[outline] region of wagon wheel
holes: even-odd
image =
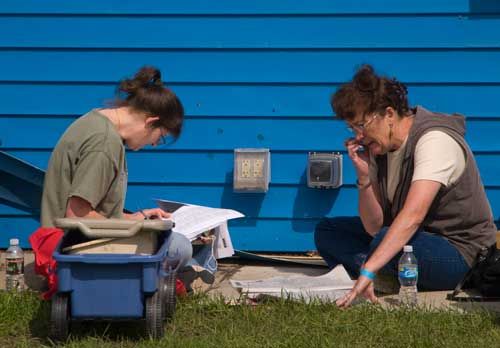
[[[164,336],[163,313],[163,307],[161,299],[161,291],[156,291],[153,295],[145,298],[145,310],[146,334],[153,338],[160,338]]]
[[[170,272],[166,278],[160,278],[159,288],[161,293],[161,297],[163,306],[163,311],[164,319],[168,320],[173,318],[176,308],[176,276],[175,272]]]
[[[67,339],[70,329],[70,309],[69,300],[70,298],[68,294],[58,293],[53,296],[51,307],[50,337],[56,341],[63,341]]]

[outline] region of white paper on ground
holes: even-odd
[[[315,299],[327,301],[334,301],[343,295],[353,287],[354,283],[349,276],[343,267],[339,265],[329,272],[320,276],[309,276],[275,277],[267,279],[255,280],[230,280],[231,285],[239,291],[248,294],[249,297],[257,297],[262,295],[279,296],[287,296],[296,299],[300,299],[308,301],[314,298]]]
[[[176,223],[172,231],[185,235],[191,242],[201,234],[215,228],[216,238],[216,246],[215,257],[220,258],[232,256],[234,252],[227,225],[227,220],[243,217],[245,216],[237,211],[229,209],[215,208],[159,199],[156,200],[159,207],[172,214],[171,219]]]

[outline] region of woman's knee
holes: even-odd
[[[345,240],[355,236],[359,233],[356,231],[360,228],[361,224],[359,217],[335,217],[333,218],[324,218],[320,220],[316,226],[314,237],[316,247],[318,251],[326,247],[329,249],[338,244],[344,244]]]
[[[193,252],[191,243],[188,238],[183,235],[178,233],[172,232],[168,238],[167,242],[168,246],[167,258],[172,266],[172,268],[177,270],[184,267],[187,263],[192,257]]]
[[[318,223],[315,228],[314,238],[316,247],[318,250],[325,246],[325,244],[330,244],[334,240],[339,233],[339,229],[335,227],[337,227],[337,218],[322,218]]]

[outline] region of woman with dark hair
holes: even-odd
[[[324,218],[316,227],[315,238],[317,249],[331,269],[341,263],[353,278],[357,280],[352,290],[336,303],[342,307],[348,307],[357,296],[362,295],[375,302],[373,281],[377,271],[397,278],[397,263],[404,245],[412,245],[419,265],[418,288],[433,290],[453,289],[470,267],[477,253],[495,242],[496,227],[472,151],[464,140],[465,120],[461,115],[447,115],[431,112],[421,107],[409,108],[406,86],[396,80],[377,75],[371,66],[365,64],[357,72],[351,81],[340,87],[332,97],[331,104],[337,118],[344,120],[355,136],[346,140],[345,145],[357,175],[358,203],[359,217]]]
[[[53,151],[46,172],[42,197],[41,222],[42,227],[53,227],[55,219],[65,217],[98,218],[122,218],[138,220],[155,217],[170,217],[168,213],[159,208],[146,209],[130,214],[123,213],[127,182],[127,168],[125,154],[125,145],[130,149],[136,151],[149,144],[153,146],[164,143],[167,136],[178,137],[181,132],[184,114],[183,106],[175,94],[163,84],[159,69],[147,66],[140,69],[133,78],[122,80],[118,88],[118,97],[113,107],[92,110],[72,123],[62,136]],[[191,257],[192,249],[189,240],[180,234],[172,233],[171,249],[181,255],[183,265]]]

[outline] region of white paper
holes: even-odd
[[[215,228],[216,238],[216,244],[215,257],[220,258],[232,256],[234,252],[227,225],[227,220],[243,217],[245,216],[239,212],[234,210],[208,207],[158,199],[156,201],[159,207],[172,214],[171,219],[176,223],[172,231],[185,235],[191,242],[201,234]]]
[[[263,295],[276,296],[282,296],[309,301],[312,299],[316,299],[324,301],[334,301],[353,288],[354,283],[342,266],[338,266],[329,272],[320,276],[307,276],[277,277],[259,280],[230,280],[231,285],[239,291],[246,294],[252,298],[258,297]]]
[[[226,222],[215,228],[216,238],[214,255],[216,259],[228,257],[234,255],[234,250],[231,239],[229,233],[227,222]]]

